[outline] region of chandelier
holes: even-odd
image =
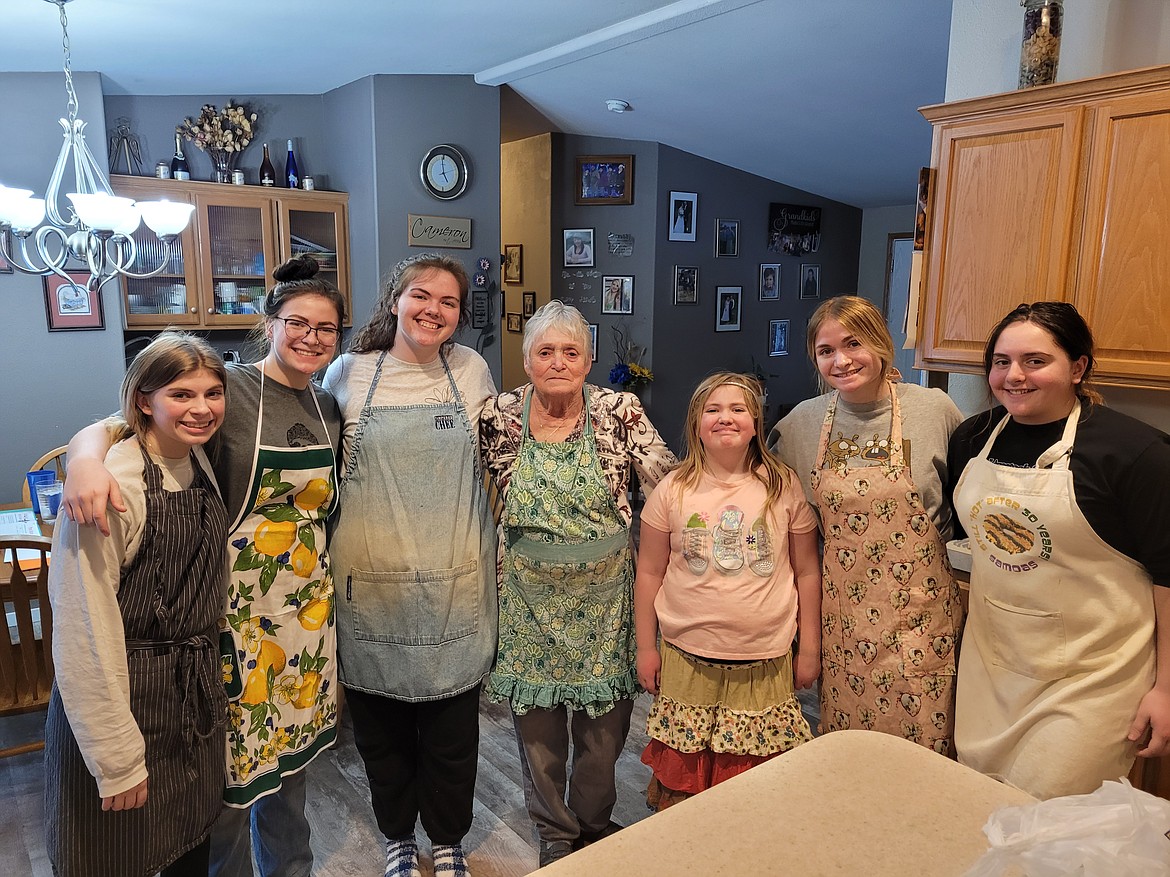
[[[31,190],[7,187],[0,181],[0,253],[18,272],[44,276],[55,273],[73,285],[65,270],[70,260],[82,262],[91,274],[87,286],[93,291],[118,275],[144,279],[161,273],[170,263],[172,244],[189,223],[193,205],[168,201],[139,201],[115,196],[108,180],[85,142],[85,121],[78,118],[78,103],[73,83],[65,4],[73,0],[44,0],[58,7],[62,32],[65,83],[68,99],[68,118],[59,120],[65,134],[44,198],[34,198]],[[143,221],[162,243],[160,265],[143,273],[134,273],[138,256],[133,234]],[[70,203],[62,211],[61,190],[66,171],[71,165],[74,187],[64,195]]]

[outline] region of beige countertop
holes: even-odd
[[[1031,803],[1034,799],[908,741],[884,734],[861,731],[846,731],[827,734],[538,871],[551,877],[575,875],[662,875],[668,877],[683,875],[842,875],[874,877],[958,877],[988,849],[982,828],[991,812],[1001,806]]]

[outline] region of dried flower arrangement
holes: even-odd
[[[176,128],[176,132],[204,151],[220,150],[227,153],[242,152],[254,138],[254,124],[258,117],[241,104],[233,105],[230,100],[221,111],[211,104],[204,105],[198,118],[194,120],[187,118]]]

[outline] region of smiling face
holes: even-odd
[[[265,372],[287,386],[299,389],[307,387],[311,376],[329,364],[336,350],[339,336],[325,342],[319,332],[311,331],[303,336],[283,320],[298,320],[314,328],[340,330],[340,317],[336,305],[327,297],[313,293],[307,293],[290,299],[282,305],[277,317],[268,319],[268,332],[271,348],[264,362]]]
[[[199,369],[185,373],[170,383],[151,393],[138,393],[137,403],[139,410],[151,419],[146,431],[146,443],[149,450],[169,458],[180,458],[185,456],[191,448],[206,443],[222,423],[225,403],[224,386],[218,375],[206,369]]]
[[[708,453],[727,451],[745,452],[751,440],[756,434],[754,418],[745,398],[745,391],[740,387],[728,384],[724,384],[715,388],[708,397],[700,416],[699,437]]]
[[[1087,363],[1086,356],[1073,361],[1047,330],[1031,322],[1018,322],[1005,327],[995,342],[988,379],[993,394],[1017,422],[1029,425],[1045,424],[1067,417],[1074,407],[1077,387],[1083,377]]]
[[[458,327],[462,306],[460,285],[453,275],[441,269],[433,269],[419,274],[403,291],[392,308],[392,313],[397,316],[397,328],[392,351],[395,357],[409,362],[424,363],[433,361],[438,355],[441,346],[453,336]]]
[[[525,371],[531,380],[538,395],[544,402],[562,404],[582,394],[585,377],[592,363],[585,345],[569,334],[555,328],[549,328],[533,345],[524,362]]]
[[[815,337],[814,353],[818,370],[825,383],[840,392],[842,398],[848,402],[861,403],[874,401],[884,394],[886,385],[883,379],[883,365],[879,355],[867,347],[838,320],[828,319],[823,322]]]

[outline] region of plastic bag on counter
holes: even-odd
[[[1031,877],[1065,877],[1072,874],[1087,877],[1165,877],[1170,871],[1170,802],[1133,788],[1127,780],[1106,782],[1092,794],[1060,797],[1028,805],[1000,808],[992,813],[983,829],[991,847],[966,873],[963,877],[997,877],[1022,874]]]

